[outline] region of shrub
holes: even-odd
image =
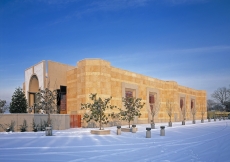
[[[1,127],[7,132],[14,132],[15,121],[12,121],[12,119],[10,124],[6,124],[4,125],[0,124]]]
[[[20,127],[21,132],[23,132],[27,131],[27,127],[28,127],[26,120],[24,119],[22,126],[21,124]]]

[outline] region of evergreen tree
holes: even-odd
[[[10,113],[27,113],[27,106],[28,108],[27,100],[23,91],[20,87],[18,89],[17,87],[12,97],[9,109]]]

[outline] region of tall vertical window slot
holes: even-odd
[[[153,108],[155,101],[155,97],[153,93],[150,93],[149,96],[149,101],[151,112],[153,109]]]
[[[184,102],[183,98],[180,98],[180,107],[182,111],[183,105],[184,107]]]
[[[192,98],[191,103],[191,109],[195,108],[194,107],[194,100]]]
[[[60,89],[58,90],[57,103],[58,109],[58,113],[65,114],[67,110],[66,107],[66,102],[67,98],[66,97],[66,93],[67,87],[65,86],[60,86]]]

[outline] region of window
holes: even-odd
[[[191,103],[191,109],[195,108],[194,107],[194,102],[195,102],[192,98]]]
[[[180,100],[180,108],[182,109],[184,105],[184,102],[182,97]]]
[[[58,112],[60,113],[60,111],[61,111],[65,112],[67,109],[66,103],[67,99],[66,93],[67,91],[67,87],[65,86],[60,86],[60,89],[56,91],[58,91],[57,100],[57,105],[59,108]]]
[[[149,94],[149,102],[150,104],[154,104],[155,102],[154,94]]]
[[[125,97],[136,97],[135,94],[135,90],[133,89],[126,88],[125,91]]]
[[[151,93],[150,91],[149,96],[149,101],[150,109],[152,112],[154,108],[154,104],[156,103],[156,95],[158,94],[154,93]]]
[[[133,97],[133,92],[131,91],[125,91],[125,95],[126,99],[128,97]]]

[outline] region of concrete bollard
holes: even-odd
[[[216,118],[214,118],[214,121],[216,121]]]
[[[182,125],[185,125],[185,121],[182,121]]]
[[[136,125],[132,125],[132,133],[136,133]]]
[[[121,135],[121,126],[117,126],[117,135]]]
[[[192,123],[195,124],[196,122],[194,119]]]
[[[202,118],[201,123],[204,123],[204,120]]]
[[[52,127],[47,127],[45,128],[46,136],[52,136]]]
[[[211,119],[208,119],[208,122],[211,122]]]
[[[146,130],[146,138],[151,138],[151,128],[146,128],[147,132]]]
[[[151,123],[151,129],[155,129],[155,123]]]
[[[165,136],[165,126],[160,126],[161,130],[160,131],[160,136]]]
[[[168,127],[172,127],[172,123],[171,121],[168,123]]]

